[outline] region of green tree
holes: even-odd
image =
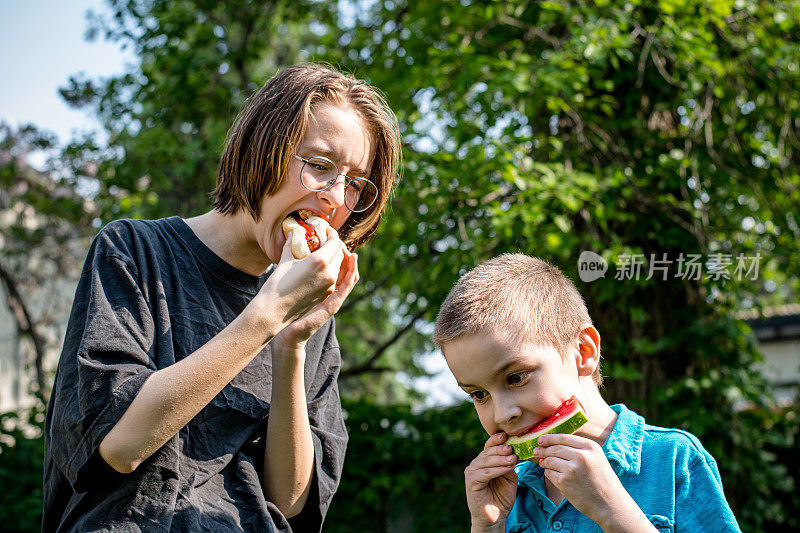
[[[75,161],[66,155],[62,158],[52,159],[57,144],[54,136],[29,125],[15,130],[0,122],[0,282],[5,296],[4,302],[12,317],[21,346],[18,353],[32,356],[22,364],[33,369],[32,381],[34,394],[41,403],[49,396],[50,379],[45,368],[45,360],[49,352],[55,349],[69,304],[64,304],[59,284],[66,280],[76,280],[87,243],[87,237],[93,230],[91,223],[97,211],[91,201],[80,194],[83,175],[75,168],[66,169],[67,163]],[[40,170],[30,165],[29,160],[33,154],[46,156],[49,152],[52,156],[44,162],[44,168]]]
[[[421,317],[432,321],[437,306],[459,274],[484,259],[508,251],[522,251],[554,261],[576,279],[580,251],[594,250],[611,262],[638,254],[647,259],[640,280],[606,278],[580,286],[603,337],[608,399],[627,401],[658,424],[682,427],[696,433],[721,462],[728,495],[745,530],[756,531],[797,526],[795,486],[784,461],[796,440],[796,428],[777,432],[767,386],[751,368],[759,357],[736,310],[797,297],[800,253],[796,206],[800,191],[798,156],[800,54],[796,47],[800,6],[797,2],[524,2],[464,1],[454,3],[391,1],[350,8],[332,15],[327,51],[343,50],[331,58],[385,89],[401,120],[407,144],[405,177],[379,237],[361,256],[383,266],[384,292],[432,303]],[[703,264],[728,256],[760,259],[756,280],[712,275],[705,264],[701,280],[675,277],[680,256],[699,255]],[[649,260],[665,258],[672,261],[668,279],[646,279]],[[421,307],[410,303],[406,317]],[[792,502],[779,509],[774,501]]]
[[[110,17],[91,16],[89,38],[102,36],[122,46],[133,48],[139,62],[129,74],[98,81],[74,76],[61,93],[71,105],[88,109],[98,117],[109,139],[107,146],[88,138],[71,144],[68,151],[73,158],[95,162],[98,192],[95,198],[103,222],[122,217],[156,218],[170,215],[193,216],[210,208],[209,192],[214,188],[217,167],[227,131],[247,98],[280,68],[303,60],[327,58],[320,38],[331,15],[326,4],[312,1],[292,2],[277,0],[262,2],[239,0],[225,2],[145,0],[135,1],[109,0]],[[366,289],[350,300],[337,325],[345,348],[343,378],[350,385],[343,388],[354,395],[366,393],[385,399],[409,399],[409,389],[393,379],[399,369],[411,376],[424,374],[413,359],[427,347],[427,339],[416,331],[424,326],[420,311],[431,312],[427,305],[419,306],[412,293],[399,294],[396,284],[383,291],[391,279],[383,273],[385,256],[377,255],[360,263]]]
[[[73,77],[61,92],[71,106],[89,108],[99,119],[109,139],[107,146],[94,146],[100,190],[97,199],[105,208],[104,221],[120,216],[154,218],[175,214],[190,216],[204,212],[210,205],[208,194],[214,187],[219,158],[227,131],[246,98],[281,67],[303,59],[308,54],[304,50],[314,39],[308,2],[234,0],[221,3],[201,0],[108,0],[109,18],[91,13],[88,37],[94,39],[101,35],[125,49],[133,48],[137,62],[130,73],[101,80]]]
[[[0,517],[4,531],[25,532],[34,532],[41,531],[41,517],[43,496],[42,473],[44,469],[43,438],[44,412],[43,407],[39,405],[24,413],[0,413],[0,486],[4,487],[0,495]]]
[[[341,486],[333,501],[324,530],[330,533],[419,531],[463,532],[469,530],[469,515],[464,494],[464,469],[475,456],[475,450],[482,449],[486,437],[471,404],[463,403],[459,405],[416,412],[406,405],[395,404],[383,405],[368,399],[344,400],[350,437]]]
[[[467,405],[440,412],[370,404],[364,396],[385,402],[415,399],[395,377],[397,371],[420,375],[415,359],[431,349],[428,335],[437,307],[459,275],[487,257],[518,250],[552,260],[577,280],[577,258],[584,249],[599,252],[612,263],[627,254],[675,260],[682,254],[761,256],[757,279],[613,279],[614,267],[604,279],[579,285],[603,336],[608,399],[627,401],[655,423],[690,429],[719,459],[730,500],[745,531],[779,531],[798,527],[796,412],[776,410],[751,363],[759,357],[735,311],[797,297],[800,230],[795,212],[800,195],[798,155],[800,52],[797,48],[800,3],[671,1],[614,3],[463,0],[459,2],[245,2],[110,0],[112,19],[93,21],[93,32],[134,48],[140,61],[129,75],[100,81],[75,78],[63,92],[68,101],[98,113],[110,137],[107,148],[87,139],[71,144],[63,163],[73,171],[95,162],[100,217],[190,215],[206,210],[224,134],[245,97],[279,67],[303,59],[331,61],[382,88],[400,119],[406,146],[404,175],[377,238],[360,252],[362,280],[337,321],[344,360],[342,391],[359,399],[346,400],[351,441],[345,475],[327,527],[334,532],[352,523],[379,532],[400,521],[411,531],[465,524],[461,473],[483,438]],[[374,522],[359,515],[376,512]]]
[[[58,349],[73,288],[69,280],[77,280],[89,236],[94,230],[91,223],[96,213],[93,203],[81,194],[83,181],[79,177],[92,170],[86,167],[83,174],[74,172],[71,163],[77,161],[66,154],[56,159],[49,158],[36,168],[30,164],[31,157],[57,153],[56,138],[30,125],[14,129],[0,122],[0,283],[4,297],[3,302],[10,314],[16,331],[11,339],[3,339],[7,346],[17,344],[16,352],[22,360],[16,363],[24,370],[19,384],[27,392],[29,401],[23,401],[18,410],[0,414],[0,518],[4,531],[39,531],[41,527],[44,406],[49,395],[52,378],[48,365]]]

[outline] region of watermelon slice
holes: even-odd
[[[555,414],[537,424],[526,433],[508,438],[504,443],[511,446],[518,459],[522,461],[533,457],[533,451],[538,445],[538,439],[541,435],[558,433],[563,434],[572,434],[585,424],[588,420],[583,407],[574,395],[561,405]]]

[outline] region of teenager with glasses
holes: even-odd
[[[115,221],[104,228],[93,241],[78,286],[46,419],[44,531],[156,530],[161,531],[318,531],[339,482],[347,439],[336,382],[341,362],[333,318],[358,279],[356,250],[375,233],[400,166],[399,136],[395,116],[372,87],[322,65],[299,65],[280,72],[250,98],[229,134],[218,172],[213,209],[197,217]],[[283,219],[304,208],[330,222],[328,241],[308,257],[295,261],[281,227]]]

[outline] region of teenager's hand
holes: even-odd
[[[465,480],[467,501],[472,519],[472,531],[501,528],[515,501],[518,478],[514,470],[517,459],[510,446],[503,444],[507,437],[505,432],[497,432],[486,441],[484,449],[470,464],[465,471]]]
[[[539,447],[534,450],[534,458],[540,459],[539,464],[544,470],[544,474],[576,509],[599,524],[604,521],[609,513],[621,502],[628,501],[630,497],[609,463],[601,447],[597,442],[577,435],[563,434],[547,434],[538,438]]]
[[[276,335],[272,342],[274,346],[298,347],[302,345],[332,316],[337,312],[359,279],[357,255],[348,251],[335,230],[328,226],[328,240],[316,251],[302,260],[295,260],[291,253],[290,241],[288,238],[281,260],[276,270],[285,264],[298,265],[306,261],[314,263],[321,268],[322,282],[320,286],[325,289],[324,293],[316,293],[318,299],[300,316],[294,320]]]

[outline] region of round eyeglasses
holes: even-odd
[[[301,184],[310,191],[319,192],[327,190],[335,186],[340,175],[344,177],[344,199],[345,205],[351,212],[362,212],[371,207],[377,198],[378,190],[374,183],[364,178],[351,177],[339,172],[338,166],[328,158],[321,156],[314,156],[306,158],[293,154],[295,158],[303,162],[301,170]]]

